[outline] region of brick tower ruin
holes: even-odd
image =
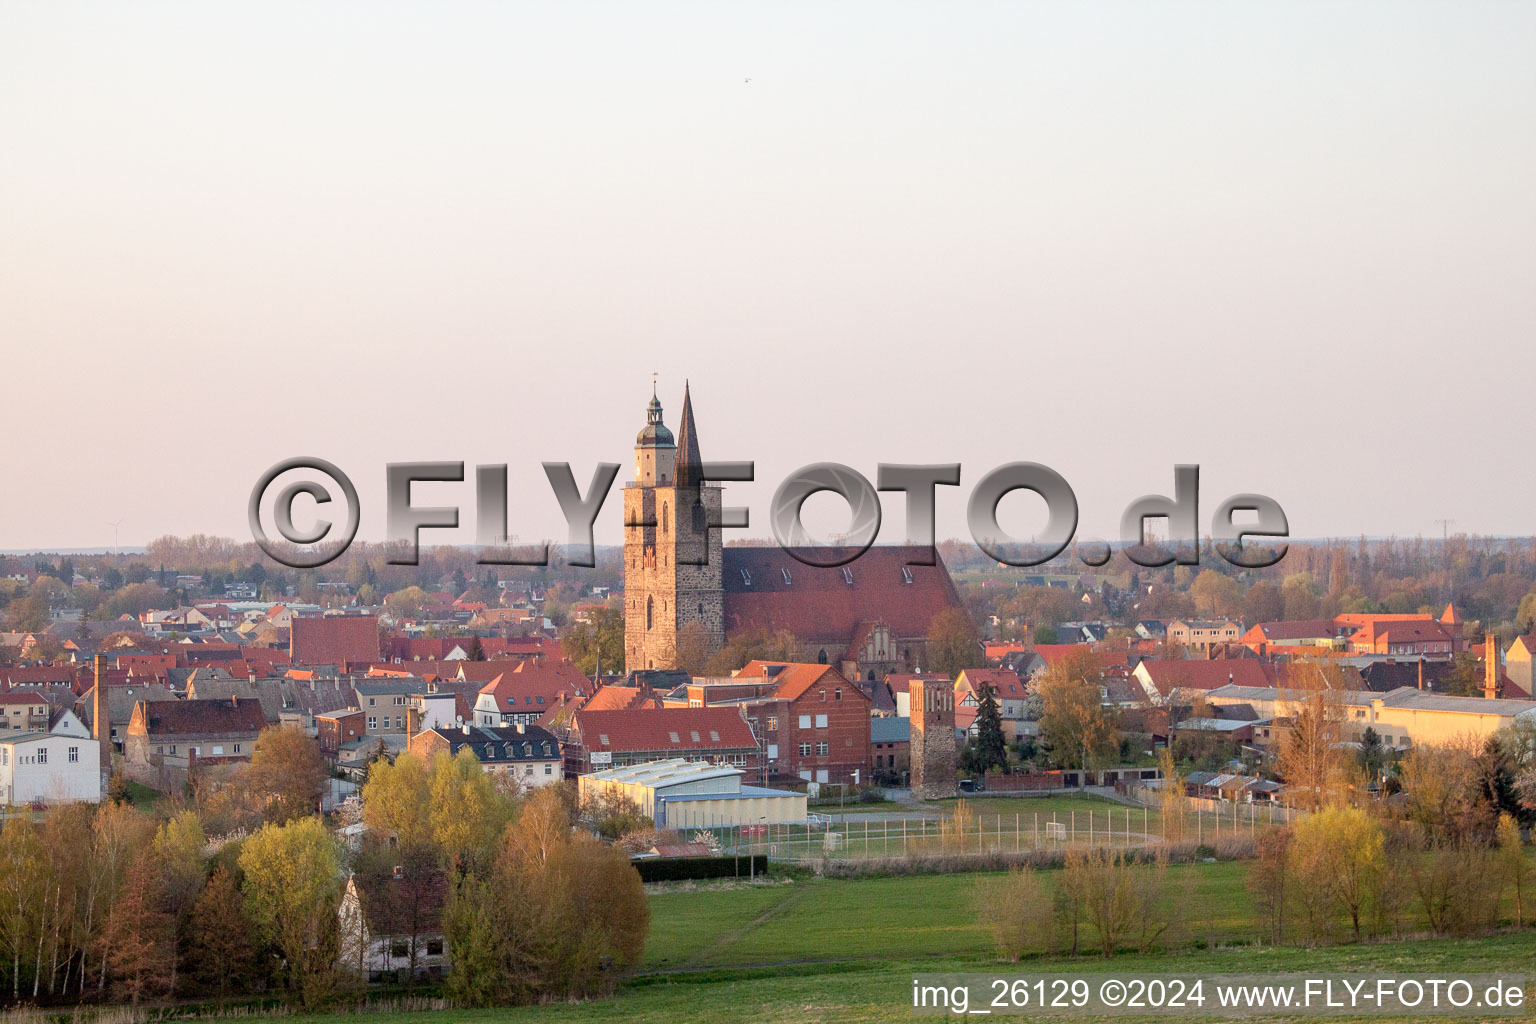
[[[910,747],[910,784],[912,793],[916,798],[925,800],[951,797],[956,793],[958,755],[955,732],[954,685],[947,679],[934,680],[914,679],[909,683]]]

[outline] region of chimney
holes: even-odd
[[[526,724],[522,721],[516,722],[516,729],[519,735],[525,734],[526,730]]]
[[[414,705],[408,708],[406,714],[407,736],[412,738],[422,731],[421,726],[421,711]]]
[[[106,797],[110,783],[111,755],[111,726],[106,691],[107,679],[106,656],[97,653],[93,659],[95,681],[93,695],[92,720],[92,735],[98,742],[101,785],[101,797]]]
[[[1491,631],[1485,634],[1485,673],[1484,698],[1493,699],[1497,697],[1499,692],[1499,654],[1496,637]]]

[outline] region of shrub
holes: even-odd
[[[661,858],[635,861],[634,866],[644,883],[664,881],[709,879],[737,877],[767,874],[769,858],[763,854],[749,857],[739,857]]]

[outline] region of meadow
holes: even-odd
[[[892,1021],[910,1019],[911,978],[918,974],[956,973],[989,974],[1271,974],[1279,972],[1518,973],[1536,964],[1536,930],[1526,929],[1473,940],[1414,938],[1310,948],[1262,946],[1253,939],[1264,929],[1245,884],[1247,864],[1229,862],[1171,866],[1174,881],[1189,879],[1188,925],[1170,951],[1147,955],[1121,954],[1107,961],[1093,954],[1072,958],[1038,955],[1014,965],[997,959],[989,930],[977,920],[978,901],[990,875],[946,875],[846,880],[814,878],[674,887],[651,892],[652,923],[644,961],[614,998],[590,1002],[480,1011],[440,1010],[431,1013],[433,1024],[552,1022],[684,1021],[705,1024]],[[393,1024],[427,1024],[426,1012],[386,1012],[369,1016]],[[1423,925],[1412,917],[1404,921],[1404,933],[1413,934]],[[1105,1018],[1125,1023],[1138,1017]]]

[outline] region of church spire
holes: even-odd
[[[674,472],[675,484],[679,487],[698,487],[703,483],[702,472],[702,461],[697,440],[688,384],[685,379],[685,394],[677,440],[678,452]]]

